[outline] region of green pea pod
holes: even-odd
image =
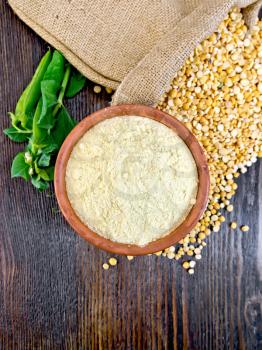
[[[57,51],[54,51],[52,59],[46,71],[42,82],[41,83],[42,105],[42,109],[38,124],[41,128],[49,130],[53,127],[55,123],[55,119],[53,113],[53,107],[57,104],[59,91],[64,77],[65,60],[62,54]]]
[[[49,50],[41,61],[32,80],[23,93],[17,104],[15,113],[10,113],[12,122],[12,128],[6,129],[4,133],[13,140],[21,142],[28,140],[29,142],[26,146],[24,152],[19,153],[15,158],[12,165],[12,177],[20,176],[27,180],[31,179],[32,184],[40,191],[48,188],[49,182],[53,180],[55,159],[62,142],[75,125],[75,121],[71,118],[63,104],[63,100],[66,92],[71,96],[77,93],[84,85],[85,79],[78,73],[74,73],[71,66],[58,51],[54,51],[53,56]]]
[[[31,127],[35,106],[41,95],[41,83],[51,60],[51,52],[52,51],[48,50],[41,60],[39,64],[31,81],[22,94],[20,98],[17,103],[15,111],[15,115],[12,116],[12,122],[14,127],[17,127],[19,122],[20,122],[23,129],[27,129]]]
[[[32,146],[32,153],[35,154],[38,150],[39,147],[41,147],[43,141],[47,135],[47,131],[39,127],[38,123],[41,115],[43,102],[42,99],[43,98],[40,98],[37,105],[33,119],[33,123],[32,134],[30,141],[30,143]]]
[[[59,89],[63,79],[64,73],[65,58],[63,56],[59,51],[55,50],[52,57],[51,61],[48,66],[43,77],[42,81],[49,80],[53,80],[57,83],[56,84],[57,89]]]

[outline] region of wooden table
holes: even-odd
[[[57,203],[52,190],[39,194],[28,184],[19,179],[10,180],[10,165],[13,157],[23,146],[10,142],[1,132],[0,173],[1,214],[0,235],[0,350],[55,349],[193,349],[197,350],[234,349],[262,349],[262,184],[262,162],[257,162],[239,181],[239,190],[234,200],[235,212],[226,214],[227,221],[236,220],[241,224],[248,224],[251,228],[250,232],[232,231],[225,222],[221,232],[212,234],[207,241],[208,245],[198,265],[194,276],[189,276],[177,262],[155,256],[141,257],[130,262],[124,257],[118,257],[119,264],[108,271],[102,270],[102,265],[110,255],[91,246],[74,234],[58,211]],[[7,112],[14,109],[17,100],[33,73],[39,60],[48,46],[15,16],[3,0],[0,5],[0,113],[1,130],[9,125]],[[93,85],[90,81],[87,89],[67,103],[72,115],[80,120],[86,115],[107,105],[110,97],[104,92],[98,95],[93,93]]]

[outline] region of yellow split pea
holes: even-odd
[[[187,60],[184,65],[176,74],[172,82],[170,91],[161,98],[158,108],[176,117],[190,129],[204,148],[208,162],[211,180],[209,199],[209,204],[202,218],[189,235],[180,241],[175,253],[175,260],[179,259],[185,254],[191,254],[190,244],[194,244],[195,248],[206,246],[205,238],[211,233],[210,229],[216,232],[220,231],[221,224],[226,219],[219,213],[224,207],[228,212],[232,212],[234,208],[230,201],[238,187],[234,180],[241,174],[247,172],[248,167],[257,161],[258,157],[262,157],[261,123],[262,103],[262,20],[258,22],[249,33],[244,22],[243,17],[239,9],[235,8],[229,14],[214,33],[201,43]],[[241,227],[243,232],[247,232],[249,228],[245,225]],[[230,226],[234,230],[238,225],[233,221]]]

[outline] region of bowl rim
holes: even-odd
[[[158,109],[144,105],[132,104],[126,104],[107,107],[97,111],[85,117],[70,133],[65,140],[58,154],[55,166],[54,183],[56,197],[60,208],[65,218],[72,228],[84,239],[95,246],[111,253],[123,255],[131,255],[133,256],[151,254],[165,249],[175,244],[188,234],[198,222],[207,206],[210,183],[209,173],[207,161],[203,150],[196,138],[183,124],[174,117]],[[192,154],[196,164],[198,172],[198,191],[195,203],[182,223],[163,237],[157,240],[151,242],[144,246],[120,243],[112,241],[99,235],[82,222],[72,207],[67,195],[65,178],[67,163],[72,151],[73,147],[86,132],[95,125],[104,120],[115,117],[127,116],[127,115],[146,117],[157,121],[172,129],[185,142]]]

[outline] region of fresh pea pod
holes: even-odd
[[[43,103],[42,98],[40,98],[37,105],[33,119],[32,135],[30,141],[30,142],[32,145],[32,152],[35,153],[36,153],[38,149],[38,145],[41,145],[43,141],[44,138],[46,137],[47,133],[46,131],[41,129],[38,124],[41,116],[42,108]]]
[[[57,51],[54,51],[52,59],[46,71],[41,83],[42,105],[42,109],[40,117],[38,121],[39,127],[49,130],[53,127],[55,123],[55,119],[53,113],[53,109],[57,103],[59,91],[64,77],[65,60],[62,54]]]
[[[41,61],[31,82],[24,91],[16,106],[15,113],[11,114],[12,126],[3,132],[13,141],[20,142],[29,141],[25,148],[24,152],[20,152],[15,158],[12,165],[12,177],[20,176],[26,180],[30,180],[34,187],[41,191],[47,188],[54,177],[54,166],[57,153],[65,138],[76,124],[69,114],[63,104],[64,95],[73,96],[82,89],[85,84],[85,78],[75,70],[71,66],[58,51],[54,51],[53,56],[49,50]]]
[[[53,117],[56,117],[59,112],[63,106],[63,99],[66,92],[67,87],[69,82],[71,70],[71,66],[72,65],[68,64],[66,65],[66,69],[61,86],[61,87],[57,101],[57,103],[53,111]]]
[[[35,107],[41,95],[41,83],[51,60],[51,52],[52,51],[48,50],[41,60],[30,83],[29,84],[22,94],[16,105],[15,114],[12,114],[11,116],[13,127],[20,129],[19,123],[23,129],[27,130],[31,127],[32,121],[32,115],[33,117]]]
[[[59,51],[55,50],[53,53],[51,60],[47,68],[43,77],[43,81],[48,80],[53,80],[57,83],[56,84],[57,89],[59,89],[63,79],[64,75],[65,58],[64,57]]]

